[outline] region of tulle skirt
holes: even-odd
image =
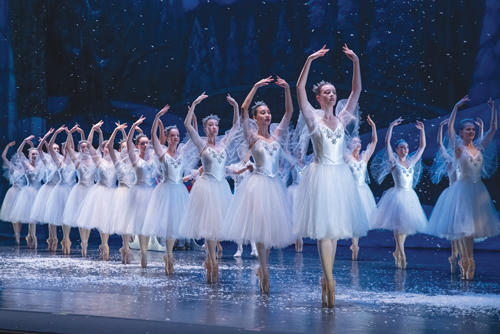
[[[195,183],[191,190],[189,202],[187,209],[179,229],[179,234],[181,237],[199,239],[204,238],[210,240],[221,240],[224,238],[223,225],[227,211],[232,199],[232,194],[229,185],[225,179],[220,181],[208,175],[202,175]]]
[[[361,185],[358,185],[358,190],[360,197],[360,206],[363,211],[364,211],[368,221],[369,225],[370,225],[372,215],[373,215],[376,209],[376,204],[375,199],[371,190],[368,185],[365,183]],[[371,226],[368,227],[372,228]]]
[[[36,197],[31,211],[30,218],[31,221],[39,223],[46,223],[45,218],[45,214],[49,197],[55,186],[56,185],[50,184],[44,184],[39,190]]]
[[[146,185],[133,185],[129,190],[126,207],[127,212],[127,216],[125,218],[126,223],[124,231],[122,234],[130,234],[139,235],[142,231],[144,224],[146,213],[154,188]]]
[[[81,207],[81,209],[76,221],[76,226],[83,228],[90,229],[97,228],[100,232],[109,234],[114,232],[111,217],[111,208],[113,204],[112,199],[114,191],[114,188],[104,186],[104,185],[97,184],[91,187]]]
[[[441,194],[432,212],[427,233],[452,240],[470,236],[478,239],[496,236],[500,233],[500,221],[496,210],[486,187],[481,181],[477,182],[473,182],[468,180],[459,180],[455,182]]]
[[[18,195],[13,208],[11,212],[11,217],[12,221],[16,222],[25,223],[33,223],[30,218],[34,202],[38,192],[37,188],[30,186],[25,186],[21,188],[21,189]]]
[[[325,238],[338,239],[352,238],[354,236],[360,237],[366,235],[369,228],[367,219],[364,213],[360,208],[360,196],[358,190],[348,166],[344,164],[330,165],[313,162],[308,166],[301,179],[297,191],[296,202],[294,206],[293,233],[300,237],[308,237],[314,239],[321,239]]]
[[[13,209],[18,196],[21,190],[21,187],[17,186],[14,185],[9,188],[6,193],[0,210],[0,220],[8,222],[16,222],[12,220],[12,211]]]
[[[77,227],[77,220],[80,214],[81,209],[88,194],[92,186],[85,186],[81,184],[75,184],[72,189],[67,200],[63,215],[63,223],[68,226]]]
[[[44,218],[44,222],[51,224],[60,226],[63,225],[63,215],[65,206],[70,193],[72,189],[72,186],[64,184],[57,184],[50,193],[48,199]]]
[[[186,210],[189,199],[189,194],[183,183],[164,182],[157,185],[153,192],[146,214],[144,225],[142,229],[141,235],[163,237],[170,239],[177,238],[179,234],[178,230]]]
[[[133,225],[129,224],[129,210],[128,206],[129,204],[128,199],[130,188],[126,186],[118,186],[117,188],[113,188],[112,198],[110,210],[110,219],[112,227],[113,232],[122,235],[126,234],[130,235],[134,234]]]
[[[417,195],[413,189],[406,189],[393,187],[386,191],[383,195],[373,216],[372,227],[375,229],[385,229],[395,231],[402,234],[411,235],[420,232],[426,232],[427,219]]]
[[[241,184],[239,189],[234,197],[225,219],[224,229],[225,233],[225,239],[235,241],[239,243],[252,241],[262,243],[268,248],[273,247],[282,248],[294,242],[294,237],[291,231],[291,211],[289,199],[287,195],[286,189],[279,178],[273,178],[258,174],[253,174]]]

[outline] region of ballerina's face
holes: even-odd
[[[321,106],[326,106],[335,105],[337,98],[336,88],[331,84],[325,84],[320,87],[319,94],[315,96],[318,102],[319,102]]]
[[[405,142],[400,142],[397,146],[395,151],[396,151],[397,156],[402,160],[406,159],[407,156],[409,152],[409,148],[407,143]]]
[[[53,148],[55,152],[60,153],[60,148],[58,144],[53,144]]]
[[[33,164],[34,163],[38,155],[38,152],[36,150],[32,149],[29,154],[30,160]]]
[[[272,118],[272,116],[269,107],[266,105],[261,105],[256,108],[254,116],[254,119],[259,127],[264,126],[269,126],[271,122]]]
[[[217,120],[215,119],[208,119],[204,128],[205,132],[208,137],[215,137],[218,135],[219,129],[219,125]]]
[[[180,139],[180,135],[178,129],[174,128],[172,129],[170,129],[167,134],[167,142],[170,147],[170,145],[177,146],[178,144]]]
[[[463,124],[461,129],[460,130],[459,134],[463,142],[470,142],[474,140],[475,136],[475,128],[474,124],[470,123],[471,122],[467,122]]]
[[[359,152],[361,149],[361,141],[359,137],[353,137],[353,139],[351,141],[351,148],[353,153],[356,152],[360,153]]]
[[[89,151],[88,148],[87,143],[80,143],[79,146],[79,152],[86,153],[90,152]]]
[[[149,139],[148,138],[144,136],[139,139],[137,144],[136,146],[139,150],[141,154],[145,153],[147,147],[149,143]]]

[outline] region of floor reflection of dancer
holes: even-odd
[[[63,223],[66,225],[79,228],[81,244],[81,253],[83,257],[87,256],[88,241],[90,233],[90,229],[83,226],[79,226],[77,223],[81,208],[91,188],[94,184],[95,176],[95,164],[92,160],[89,150],[89,145],[82,130],[76,125],[68,132],[68,138],[66,144],[68,154],[75,167],[78,179],[78,181],[72,188],[66,203],[63,215]],[[73,139],[71,133],[75,131],[79,132],[81,136],[78,146],[78,152],[74,151]],[[97,125],[93,125],[89,139],[90,139]]]
[[[394,232],[395,246],[395,250],[393,254],[396,266],[401,269],[405,269],[407,264],[404,246],[407,235],[426,231],[427,219],[416,193],[413,188],[415,185],[415,173],[426,145],[424,125],[421,121],[416,121],[416,127],[420,132],[420,141],[418,150],[408,157],[409,150],[408,143],[402,139],[398,140],[395,145],[395,154],[394,154],[391,143],[392,134],[394,127],[402,123],[403,119],[400,117],[391,123],[387,131],[385,142],[388,168],[386,170],[391,172],[395,185],[384,193],[373,216],[372,228],[377,228],[390,230]],[[379,181],[383,180],[382,176]]]
[[[6,172],[3,173],[9,180],[10,186],[5,195],[0,211],[0,220],[12,223],[16,244],[19,245],[20,241],[21,223],[13,220],[11,215],[13,207],[22,187],[26,185],[26,179],[22,170],[14,161],[18,158],[14,155],[10,161],[7,157],[8,150],[15,145],[15,140],[7,144],[2,153],[3,167]]]
[[[278,76],[275,83],[285,89],[285,112],[280,123],[271,134],[269,128],[272,118],[270,108],[262,101],[256,102],[251,111],[253,119],[257,126],[257,130],[251,126],[249,118],[249,108],[255,94],[260,87],[266,86],[274,80],[271,76],[255,83],[242,105],[242,125],[245,138],[254,160],[255,166],[254,171],[235,196],[227,214],[225,227],[227,239],[246,242],[255,241],[260,265],[258,273],[260,280],[260,289],[262,293],[269,294],[269,279],[268,268],[269,254],[272,247],[280,248],[285,247],[293,242],[294,238],[291,232],[291,211],[285,188],[279,173],[279,163],[282,156],[282,147],[286,144],[288,128],[293,111],[293,105],[288,83]]]
[[[500,221],[488,191],[481,180],[481,173],[484,162],[483,152],[493,138],[497,129],[497,112],[493,102],[490,98],[489,104],[491,108],[491,119],[489,131],[476,146],[474,142],[475,134],[474,120],[465,119],[460,122],[459,133],[460,140],[457,140],[454,126],[458,109],[469,100],[468,95],[456,104],[449,119],[448,132],[450,146],[454,152],[456,163],[459,169],[457,180],[450,187],[448,196],[449,205],[444,213],[440,215],[440,219],[452,221],[454,239],[458,239],[461,257],[459,264],[463,278],[467,280],[473,280],[475,271],[475,263],[473,253],[474,239],[483,239],[500,234]]]
[[[376,203],[373,195],[366,181],[367,177],[367,165],[375,149],[378,140],[376,126],[368,114],[367,121],[372,130],[372,138],[365,151],[361,151],[362,147],[360,138],[356,136],[352,138],[349,144],[350,154],[347,158],[347,162],[357,185],[360,198],[360,207],[365,212],[368,222],[376,208]],[[366,235],[367,231],[363,229],[359,231],[355,231],[350,248],[352,252],[352,260],[357,262],[359,250],[359,236]]]
[[[32,135],[23,140],[17,151],[17,153],[19,160],[19,166],[22,170],[26,178],[27,183],[21,189],[18,195],[11,213],[13,221],[29,224],[28,233],[26,237],[27,244],[29,248],[37,248],[36,227],[36,223],[30,219],[31,211],[34,202],[39,189],[41,186],[41,182],[43,175],[42,164],[38,156],[38,151],[32,146],[28,151],[28,158],[24,155],[23,150],[26,144],[31,142],[35,136]]]
[[[38,154],[44,166],[44,183],[37,193],[30,216],[32,221],[43,223],[48,223],[45,219],[45,214],[47,207],[47,199],[49,198],[52,191],[56,185],[60,180],[60,176],[57,167],[54,162],[49,153],[43,151],[42,147],[45,146],[48,152],[47,139],[54,131],[54,129],[50,129],[41,139],[40,144],[38,147]],[[47,242],[49,247],[48,251],[56,251],[57,247],[57,225],[48,224],[48,237]],[[54,143],[53,148],[57,155],[60,152],[59,145]],[[54,238],[56,242],[53,242]]]
[[[129,158],[127,148],[127,135],[125,131],[127,124],[121,124],[117,123],[117,127],[115,128],[108,141],[107,146],[110,157],[115,167],[118,183],[118,187],[114,189],[111,202],[112,206],[110,212],[110,222],[113,227],[113,232],[122,236],[122,247],[120,248],[121,260],[123,264],[129,264],[131,261],[129,242],[134,232],[133,227],[128,225],[128,198],[130,189],[135,182],[135,173]],[[114,149],[114,143],[116,136],[119,131],[122,133],[122,140],[117,154]]]
[[[358,56],[344,44],[343,52],[353,63],[352,91],[344,108],[335,117],[334,110],[337,99],[336,89],[332,84],[323,81],[314,86],[313,90],[321,107],[321,111],[316,111],[308,101],[305,86],[312,61],[325,55],[329,50],[324,47],[308,57],[297,83],[297,94],[300,110],[309,131],[314,151],[314,159],[302,177],[298,190],[297,202],[301,204],[294,207],[294,233],[299,236],[303,236],[318,240],[318,249],[323,270],[322,284],[322,306],[334,307],[335,293],[335,281],[332,274],[338,239],[352,238],[355,225],[368,225],[365,215],[359,208],[359,195],[351,173],[343,158],[344,146],[344,128],[352,119],[361,91],[361,76]]]
[[[203,173],[194,184],[190,193],[189,203],[178,233],[183,237],[197,239],[205,238],[206,242],[206,260],[205,264],[208,284],[218,282],[218,267],[216,247],[218,242],[223,236],[223,222],[232,198],[231,190],[225,176],[225,166],[228,155],[227,148],[239,127],[239,112],[238,104],[229,94],[226,99],[233,108],[233,124],[231,129],[221,140],[217,141],[219,130],[219,117],[215,115],[210,115],[204,118],[202,122],[207,139],[202,139],[192,125],[191,120],[196,106],[208,96],[203,93],[190,105],[184,124],[190,138],[200,154],[203,168]]]
[[[64,255],[69,255],[71,245],[70,236],[71,226],[64,225],[63,218],[64,209],[70,192],[76,181],[75,178],[75,168],[68,154],[68,151],[65,144],[63,144],[63,156],[59,155],[54,149],[54,143],[59,133],[68,130],[64,125],[55,131],[50,140],[48,147],[49,152],[56,166],[57,166],[60,177],[59,183],[53,189],[47,201],[47,206],[44,221],[52,225],[62,226],[63,232],[63,239],[61,242],[62,251]],[[57,238],[52,240],[51,249],[56,250],[57,248]]]
[[[167,127],[165,131],[166,141],[168,144],[166,149],[161,143],[157,133],[160,118],[171,108],[167,105],[157,113],[152,126],[152,140],[153,148],[160,162],[163,173],[163,180],[155,188],[151,197],[146,214],[144,225],[142,229],[141,235],[149,237],[162,237],[166,238],[166,248],[163,258],[165,265],[165,271],[166,275],[172,275],[174,272],[174,262],[173,249],[176,239],[179,234],[178,230],[187,206],[189,195],[186,188],[182,182],[184,169],[182,148],[178,150],[180,138],[179,130],[175,125]]]

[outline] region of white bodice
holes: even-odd
[[[146,161],[140,158],[138,158],[135,168],[136,180],[136,185],[142,185],[153,186],[154,184],[153,170],[154,168],[153,162],[152,160]]]
[[[93,162],[85,162],[81,161],[78,166],[76,170],[78,178],[78,184],[88,187],[94,184],[95,168]]]
[[[40,169],[28,169],[25,174],[26,176],[27,181],[27,185],[30,186],[34,187],[38,189],[41,185]]]
[[[350,157],[349,160],[348,164],[353,176],[355,181],[357,185],[365,185],[366,183],[366,179],[367,163],[362,159],[358,160],[357,162],[354,158]]]
[[[9,170],[9,180],[10,184],[17,187],[21,187],[27,185],[28,180],[23,171],[19,169],[16,169],[11,167]]]
[[[311,134],[311,140],[313,145],[315,157],[315,162],[320,164],[335,165],[345,163],[343,158],[344,142],[344,129],[340,121],[338,123],[337,128],[333,131],[320,120],[318,118],[315,122],[315,127]]]
[[[251,149],[253,158],[255,163],[255,173],[263,175],[270,177],[275,177],[279,175],[279,162],[281,149],[281,145],[276,141],[271,142],[269,143],[262,139],[258,139],[254,144]]]
[[[97,172],[98,184],[105,186],[110,188],[115,186],[116,182],[116,174],[115,169],[112,163],[103,159],[101,159],[101,160],[98,167],[97,168]]]
[[[46,167],[46,184],[51,185],[56,185],[60,180],[60,174],[59,174],[56,166],[55,165],[51,165],[48,167]]]
[[[203,167],[203,175],[209,175],[220,181],[224,180],[225,174],[225,165],[227,157],[226,151],[224,149],[219,152],[211,147],[207,146],[201,153],[201,160]]]
[[[120,162],[115,165],[115,170],[118,181],[119,182],[119,186],[123,186],[130,187],[135,183],[135,175],[134,170],[131,165],[124,162]]]
[[[163,157],[163,182],[182,183],[182,179],[183,165],[182,155],[177,155],[177,158],[172,157],[166,152]]]
[[[414,167],[411,165],[407,168],[402,165],[397,161],[396,161],[395,165],[391,172],[393,177],[394,183],[396,188],[408,189],[412,189],[413,185]]]
[[[466,148],[462,148],[462,152],[460,157],[457,161],[458,169],[458,180],[466,180],[474,182],[477,182],[481,180],[481,174],[483,163],[483,156],[481,150],[474,157]]]
[[[61,167],[57,169],[59,170],[58,171],[60,178],[59,184],[62,184],[72,186],[76,183],[75,176],[76,175],[74,165],[71,163],[65,163],[63,162]]]

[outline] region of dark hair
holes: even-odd
[[[395,148],[397,148],[400,144],[405,143],[407,146],[408,144],[408,142],[404,139],[400,139],[396,141],[395,144]]]
[[[315,95],[319,95],[321,92],[321,88],[325,85],[332,85],[333,87],[333,84],[329,82],[322,80],[314,85],[313,86],[312,91],[313,91]]]
[[[459,130],[463,130],[463,129],[467,123],[469,123],[473,125],[475,129],[475,124],[473,119],[469,118],[464,118],[466,119],[462,119],[459,124],[460,124]]]
[[[176,125],[173,125],[165,127],[164,131],[167,137],[168,137],[168,136],[170,132],[170,131],[175,129],[178,130],[177,126]]]
[[[138,144],[140,140],[140,139],[144,138],[148,139],[148,137],[147,136],[143,134],[140,134],[135,137],[135,142],[134,140],[135,145],[139,145]]]
[[[252,118],[256,116],[256,112],[257,108],[261,106],[265,106],[269,108],[267,104],[263,101],[258,101],[256,102],[255,102],[251,109],[251,116]]]

